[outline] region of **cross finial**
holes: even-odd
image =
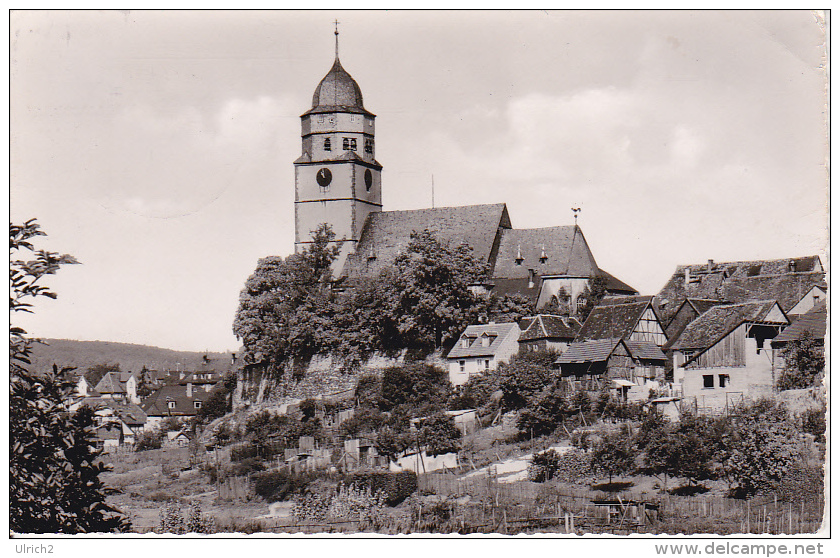
[[[577,224],[578,213],[581,211],[581,208],[571,208],[571,209],[573,212],[575,223],[576,226]]]
[[[338,36],[339,36],[338,26],[340,22],[336,19],[334,22],[335,28],[334,35],[335,33],[335,52],[336,58],[338,58],[339,52]]]

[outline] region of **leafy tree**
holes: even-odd
[[[570,297],[564,287],[560,287],[557,294],[551,297],[543,306],[539,308],[538,312],[542,314],[561,315],[569,316],[571,312],[570,303]]]
[[[450,401],[449,406],[449,410],[457,410],[473,408],[481,408],[489,404],[493,396],[499,389],[499,377],[495,374],[478,374],[470,376],[466,383],[459,387],[458,392]]]
[[[788,343],[781,352],[785,362],[784,368],[777,382],[778,389],[782,390],[810,388],[815,384],[816,380],[823,371],[825,366],[825,360],[822,346],[813,337],[809,330],[804,330],[798,339]]]
[[[158,429],[154,429],[152,430],[143,432],[138,436],[134,447],[134,451],[137,452],[155,449],[159,449],[162,447],[164,434]]]
[[[236,383],[236,377],[231,373],[226,379],[215,385],[211,391],[209,397],[202,405],[198,412],[197,416],[200,422],[207,423],[219,418],[232,411],[232,394],[235,389]]]
[[[433,456],[458,451],[458,440],[461,436],[461,433],[456,426],[453,417],[445,413],[438,413],[421,422],[419,436],[421,442],[425,447],[427,454]]]
[[[604,437],[593,449],[591,462],[593,471],[609,477],[609,482],[611,485],[613,476],[625,475],[635,470],[636,449],[628,435],[622,434],[612,434]]]
[[[349,438],[355,438],[363,434],[376,432],[386,421],[388,417],[379,410],[366,407],[357,407],[353,415],[350,419],[343,421],[340,426],[340,432],[342,436]]]
[[[97,364],[88,368],[83,375],[91,388],[95,387],[107,373],[112,372],[121,373],[119,362],[114,364]]]
[[[803,432],[811,434],[815,437],[816,442],[825,443],[826,421],[826,407],[824,405],[819,408],[814,408],[806,410],[802,415]]]
[[[420,354],[427,353],[443,345],[454,342],[467,325],[475,322],[482,309],[480,305],[481,299],[471,292],[470,287],[486,279],[488,268],[486,264],[475,258],[470,247],[464,243],[453,248],[440,241],[428,230],[412,233],[409,245],[395,260],[392,267],[384,271],[380,279],[384,306],[383,329],[394,332],[396,339],[386,339],[386,343],[412,349]]]
[[[312,243],[300,253],[294,254],[285,259],[274,256],[261,259],[254,273],[249,277],[240,296],[240,303],[233,326],[234,333],[244,344],[245,362],[266,364],[275,371],[289,359],[306,359],[317,353],[329,340],[322,337],[329,329],[335,295],[330,288],[331,265],[337,256],[339,248],[330,244],[335,236],[328,225],[322,225],[314,232]]]
[[[413,441],[411,435],[405,431],[401,431],[390,426],[385,426],[379,429],[375,442],[375,446],[379,454],[387,456],[392,461],[396,461],[399,455],[411,446]]]
[[[664,486],[667,490],[667,484],[668,476],[678,476],[681,470],[680,455],[682,445],[674,444],[670,435],[674,432],[670,427],[656,432],[657,435],[650,437],[646,444],[644,462],[648,469],[655,475],[662,475],[664,480]]]
[[[746,494],[753,494],[762,489],[771,489],[782,480],[787,470],[801,457],[797,441],[797,432],[791,421],[783,404],[765,399],[739,409],[733,421],[732,428],[726,443],[728,450],[724,466],[728,478],[736,483],[739,489]]]
[[[531,399],[553,383],[557,372],[552,368],[558,354],[552,350],[515,354],[509,362],[500,364],[498,371],[500,379],[500,387],[503,392],[503,400],[505,408],[509,410],[519,409],[527,406]]]
[[[356,407],[378,408],[380,404],[381,392],[381,381],[378,375],[374,374],[364,374],[357,382],[355,390],[355,403]]]
[[[401,366],[390,367],[385,370],[382,375],[379,401],[380,409],[384,411],[390,411],[399,406],[405,406],[411,415],[416,416],[426,414],[445,407],[452,389],[447,372],[435,366],[423,363],[408,363]]]
[[[518,322],[523,318],[534,314],[534,303],[528,297],[518,293],[506,294],[500,297],[496,295],[491,295],[488,301],[489,314],[497,323],[509,323]]]
[[[522,435],[529,435],[540,436],[550,434],[559,427],[566,415],[571,414],[565,395],[559,386],[552,386],[531,400],[520,414],[517,425]]]
[[[31,340],[23,329],[11,324],[14,312],[32,312],[32,299],[40,296],[57,297],[39,282],[42,278],[55,273],[61,265],[77,263],[72,257],[35,249],[31,239],[44,234],[34,219],[20,225],[10,224],[10,307],[9,460],[10,472],[9,503],[10,531],[22,533],[65,533],[126,531],[130,524],[120,512],[104,502],[109,490],[98,476],[108,468],[97,460],[99,453],[93,450],[93,412],[85,406],[74,414],[67,413],[63,405],[76,386],[66,378],[67,369],[59,370],[55,365],[51,374],[35,375],[29,371]],[[21,251],[28,251],[35,256],[32,260],[19,260]]]
[[[585,321],[592,310],[607,293],[607,278],[601,275],[591,275],[587,286],[582,294],[577,306],[577,314],[578,318],[581,322]]]

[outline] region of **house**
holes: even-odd
[[[519,338],[520,351],[529,352],[551,350],[562,352],[568,347],[569,343],[573,342],[581,328],[580,322],[575,317],[540,314],[535,316],[526,318],[520,321],[520,328],[522,332]]]
[[[134,444],[139,434],[144,430],[147,419],[146,415],[140,407],[133,403],[117,400],[110,397],[97,396],[83,398],[74,402],[69,408],[72,413],[82,406],[88,406],[93,410],[95,427],[97,427],[97,434],[102,443],[98,446],[106,448],[113,445]]]
[[[465,384],[472,375],[484,373],[496,369],[499,363],[505,362],[519,350],[518,340],[521,332],[518,323],[505,323],[501,324],[489,323],[491,324],[470,325],[462,334],[447,356],[449,363],[449,375],[451,383],[456,387]]]
[[[188,447],[191,440],[188,429],[185,428],[178,431],[173,431],[167,432],[163,442],[163,447]]]
[[[687,298],[682,303],[672,317],[665,329],[666,334],[669,340],[669,344],[673,344],[679,337],[688,324],[714,306],[727,304],[727,301],[696,298]]]
[[[197,415],[203,403],[210,397],[210,393],[202,389],[194,389],[190,382],[185,385],[177,384],[165,385],[159,388],[143,401],[142,408],[148,418],[146,425],[146,430],[154,428],[164,419],[171,416],[186,418],[190,418]]]
[[[825,272],[819,257],[815,256],[769,260],[740,261],[720,263],[710,260],[704,264],[678,266],[670,279],[655,297],[654,305],[661,318],[667,323],[671,321],[685,299],[690,298],[710,300],[719,300],[736,303],[758,300],[776,300],[785,313],[797,306],[817,285],[825,285]]]
[[[667,336],[660,320],[651,303],[651,296],[642,297],[604,297],[595,308],[591,310],[575,341],[586,341],[618,338],[628,340],[649,342],[661,347],[667,343]]]
[[[570,389],[582,389],[592,391],[598,391],[606,387],[614,391],[620,399],[634,401],[645,400],[649,398],[651,390],[658,392],[666,387],[664,375],[666,356],[657,345],[649,341],[626,340],[617,338],[599,339],[572,343],[557,359],[554,363],[560,367],[561,381]]]
[[[773,300],[716,306],[712,307],[688,325],[673,348],[674,383],[681,387],[684,400],[694,405],[699,410],[714,413],[723,412],[746,399],[753,399],[772,394],[776,379],[773,367],[773,356],[770,342],[790,323],[779,303]]]
[[[827,283],[822,283],[814,286],[811,290],[806,293],[795,306],[785,313],[790,317],[802,315],[810,311],[821,303],[825,303],[827,292]]]
[[[103,397],[110,398],[116,400],[126,400],[128,397],[126,386],[121,380],[121,372],[110,371],[105,374],[93,389]],[[136,396],[136,390],[134,395]]]

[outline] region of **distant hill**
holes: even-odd
[[[178,351],[143,345],[100,341],[82,341],[59,339],[42,339],[46,344],[32,344],[32,363],[34,371],[41,372],[51,370],[53,364],[63,367],[70,366],[82,371],[97,364],[119,364],[122,371],[140,371],[144,365],[149,370],[178,370],[195,371],[209,366],[222,374],[231,368],[231,353]],[[205,354],[209,360],[209,364],[205,364]]]

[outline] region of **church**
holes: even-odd
[[[340,244],[340,254],[334,265],[335,277],[350,280],[375,276],[408,246],[412,232],[428,229],[441,241],[453,245],[465,243],[472,247],[474,255],[488,264],[490,274],[483,288],[498,296],[517,293],[528,297],[539,308],[553,301],[568,304],[573,315],[591,276],[604,276],[608,295],[638,295],[636,290],[598,267],[581,229],[577,225],[527,229],[514,229],[505,203],[397,211],[382,211],[382,166],[375,158],[375,115],[365,108],[360,86],[341,65],[338,54],[338,34],[336,30],[335,62],[315,89],[311,108],[301,116],[302,155],[295,161],[295,250],[299,251],[311,243],[311,233],[322,223],[329,223]]]

